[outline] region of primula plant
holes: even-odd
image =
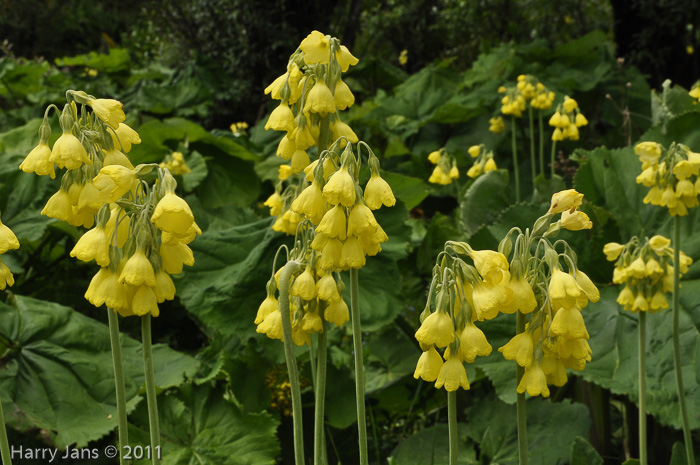
[[[549,212],[537,220],[531,229],[512,228],[500,243],[498,250],[475,250],[466,242],[447,242],[435,265],[426,307],[421,316],[422,323],[415,335],[423,351],[413,376],[434,383],[436,388],[444,388],[448,393],[450,437],[450,464],[457,464],[456,392],[460,387],[469,391],[470,386],[463,363],[474,363],[476,356],[488,356],[493,349],[475,322],[495,319],[499,313],[517,313],[516,335],[499,350],[506,359],[517,362],[518,422],[520,463],[527,463],[527,443],[525,429],[525,391],[531,396],[549,397],[548,384],[563,386],[567,380],[567,368],[582,371],[592,354],[582,311],[590,303],[599,301],[600,293],[588,276],[577,267],[577,255],[565,240],[552,242],[562,228],[574,231],[592,228],[592,223],[584,212],[578,210],[584,196],[572,189],[554,194]],[[435,349],[445,349],[442,357]],[[553,223],[554,216],[559,214],[559,219]]]
[[[116,387],[120,452],[120,463],[126,463],[124,456],[128,446],[127,415],[117,313],[124,317],[137,316],[142,318],[143,349],[153,462],[160,463],[161,448],[151,343],[151,318],[160,315],[158,304],[175,298],[176,289],[170,275],[182,273],[183,265],[194,265],[193,252],[188,246],[201,232],[187,203],[175,193],[177,183],[168,170],[154,165],[139,165],[134,167],[125,153],[141,141],[137,133],[123,123],[125,116],[120,102],[110,99],[97,99],[81,91],[67,91],[67,103],[59,116],[62,134],[50,149],[48,143],[51,131],[48,115],[55,106],[48,107],[39,131],[40,143],[21,164],[20,169],[26,172],[55,177],[55,168],[65,169],[58,192],[51,197],[42,211],[43,215],[65,221],[72,225],[90,228],[77,242],[69,255],[85,262],[95,261],[101,269],[93,276],[84,297],[97,308],[105,304],[108,310]]]

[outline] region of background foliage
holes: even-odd
[[[399,203],[377,215],[390,238],[382,253],[359,272],[367,373],[370,456],[376,464],[446,463],[446,405],[444,393],[411,377],[420,351],[413,337],[435,257],[447,239],[467,240],[476,248],[493,248],[512,226],[527,227],[546,210],[552,183],[530,184],[527,163],[522,163],[523,192],[537,191],[533,198],[514,206],[509,137],[488,132],[488,121],[500,108],[497,87],[521,74],[533,74],[558,94],[576,98],[590,122],[580,141],[560,143],[557,170],[567,184],[586,194],[584,208],[596,225],[589,233],[566,236],[580,254],[580,266],[603,288],[601,301],[584,311],[594,353],[590,365],[547,399],[528,400],[532,463],[621,463],[636,451],[636,316],[619,311],[611,281],[612,265],[604,261],[602,245],[638,234],[670,234],[670,221],[662,209],[641,204],[645,189],[633,182],[640,165],[629,146],[638,140],[679,141],[700,150],[700,114],[683,87],[659,88],[664,69],[650,73],[645,53],[654,53],[645,40],[625,45],[626,62],[617,59],[615,34],[624,18],[612,16],[617,3],[574,1],[412,1],[272,2],[218,1],[72,2],[0,2],[0,40],[6,39],[0,61],[0,211],[22,242],[21,250],[5,256],[18,281],[0,305],[0,344],[3,348],[0,390],[14,445],[101,446],[114,442],[115,411],[105,313],[81,298],[96,267],[76,262],[67,255],[83,231],[38,214],[57,183],[21,173],[16,167],[37,142],[37,131],[46,105],[61,102],[66,89],[82,89],[95,96],[119,98],[143,141],[129,153],[134,163],[158,162],[175,150],[182,152],[192,172],[178,178],[180,193],[187,199],[204,234],[192,244],[197,263],[176,278],[179,300],[165,304],[154,326],[156,368],[166,463],[247,464],[290,463],[292,441],[281,344],[256,334],[252,321],[263,296],[276,248],[289,240],[270,230],[271,219],[261,202],[271,193],[279,162],[273,155],[280,135],[262,130],[270,104],[261,89],[283,71],[289,54],[312,28],[336,35],[362,60],[345,79],[359,99],[345,119],[382,159],[383,176],[392,185]],[[514,408],[514,365],[495,353],[467,368],[472,390],[460,393],[461,463],[516,463]],[[651,463],[682,463],[673,444],[681,439],[672,373],[669,314],[650,315],[648,370]],[[350,335],[347,328],[331,330],[327,398],[328,449],[330,462],[356,463],[356,435]],[[694,265],[683,284],[681,325],[685,383],[691,413],[700,411],[700,269]],[[482,142],[493,148],[500,170],[447,188],[427,184],[427,154],[441,146],[456,155],[462,174],[469,165],[467,147]],[[130,411],[130,439],[145,444],[147,418],[139,363],[138,323],[122,318]],[[506,317],[483,325],[494,349],[510,339],[515,324]],[[307,350],[298,350],[310,429],[313,397]],[[700,239],[693,236],[700,218],[696,213],[686,221],[683,251],[700,259]],[[678,46],[695,45],[694,30],[676,33]],[[238,120],[250,123],[248,132],[234,135],[227,127]],[[406,48],[409,62],[403,67],[396,58]],[[700,417],[690,415],[693,428],[700,429]],[[697,61],[682,48],[687,64]],[[679,82],[687,87],[697,76]]]

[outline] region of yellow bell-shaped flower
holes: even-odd
[[[142,249],[137,249],[133,255],[127,260],[119,276],[119,283],[137,286],[145,285],[151,287],[155,287],[156,285],[155,273],[152,264]]]
[[[90,99],[87,103],[93,110],[100,119],[114,129],[118,129],[120,123],[122,123],[125,119],[125,114],[123,110],[123,104],[117,100],[111,99]]]
[[[465,368],[458,356],[450,356],[442,366],[439,372],[435,385],[435,387],[439,389],[443,387],[449,392],[457,391],[461,387],[466,390],[469,390],[470,388]]]
[[[389,207],[394,206],[396,202],[396,199],[390,186],[378,173],[373,172],[364,190],[364,198],[369,208],[373,210],[377,210],[383,205]]]
[[[414,378],[416,379],[420,378],[428,382],[432,382],[436,381],[444,362],[440,354],[436,351],[435,347],[431,345],[429,349],[423,352],[418,361],[414,374]]]
[[[427,316],[415,334],[416,339],[423,345],[431,345],[435,344],[438,347],[445,347],[454,341],[455,337],[454,325],[451,317],[446,312],[436,311]]]
[[[113,141],[115,148],[119,149],[120,147],[123,153],[129,153],[133,144],[140,144],[141,140],[139,134],[133,129],[124,123],[120,123],[116,129],[115,132],[109,131]]]
[[[179,234],[185,234],[192,225],[194,221],[194,217],[188,203],[173,192],[167,192],[156,206],[152,215],[151,220],[160,230]]]
[[[517,392],[521,394],[527,391],[530,396],[536,396],[541,395],[544,397],[549,397],[550,393],[547,384],[546,375],[539,364],[533,364],[525,369],[525,372],[517,388]]]
[[[94,259],[99,266],[104,267],[108,266],[110,262],[109,253],[109,240],[104,228],[97,226],[84,234],[78,241],[70,253],[70,257],[75,257],[79,260],[88,262]]]
[[[35,173],[38,175],[50,175],[51,179],[55,179],[55,173],[54,164],[49,161],[51,150],[47,143],[40,143],[30,152],[20,165],[19,169],[26,173]]]

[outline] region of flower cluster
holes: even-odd
[[[325,322],[330,322],[339,327],[349,321],[349,310],[342,296],[345,286],[338,273],[322,268],[323,255],[311,247],[317,236],[311,227],[299,229],[295,242],[296,246],[291,252],[290,258],[305,264],[301,270],[293,276],[289,290],[290,302],[289,315],[292,331],[293,342],[298,346],[310,344],[310,334],[323,332]],[[256,331],[274,339],[283,340],[282,315],[276,294],[279,287],[281,268],[269,279],[267,286],[267,296],[260,305],[254,322],[257,326]]]
[[[501,101],[502,104],[501,111],[504,115],[511,115],[515,117],[520,117],[527,107],[527,102],[530,102],[531,107],[540,110],[545,110],[551,108],[555,97],[555,93],[547,89],[545,85],[538,81],[536,77],[531,75],[518,75],[516,86],[512,87],[500,86],[497,92],[505,94]]]
[[[186,174],[191,172],[190,168],[185,161],[184,156],[181,152],[174,152],[168,155],[167,155],[165,159],[160,163],[160,167],[168,170],[171,174],[176,175],[181,175]]]
[[[447,185],[451,184],[454,180],[459,178],[459,169],[458,169],[455,157],[447,152],[444,148],[439,148],[441,149],[432,152],[427,156],[430,163],[435,165],[434,169],[429,178],[429,182],[434,184]]]
[[[700,154],[693,152],[685,145],[674,143],[667,149],[657,142],[640,142],[634,149],[642,164],[642,172],[636,177],[636,182],[650,188],[644,199],[644,203],[667,207],[671,216],[683,216],[688,214],[688,209],[699,205],[698,194],[700,194]]]
[[[625,245],[613,242],[605,245],[604,250],[607,260],[616,262],[613,277],[613,283],[625,285],[618,296],[617,301],[626,310],[634,312],[642,311],[652,313],[669,308],[668,301],[665,294],[673,290],[674,251],[670,246],[671,240],[658,234],[650,239],[646,237],[643,242],[635,236]],[[686,273],[693,262],[692,258],[680,251],[680,273]]]
[[[559,105],[549,121],[549,125],[555,127],[552,137],[552,141],[559,141],[567,139],[572,140],[579,140],[579,128],[588,124],[588,121],[581,112],[576,101],[570,97],[566,96],[562,104]]]
[[[497,117],[493,117],[489,119],[489,131],[495,134],[503,133],[507,129],[503,117],[499,116]]]
[[[159,316],[158,304],[174,298],[175,287],[169,275],[181,273],[184,265],[192,265],[194,261],[192,250],[187,245],[201,232],[187,203],[175,194],[176,182],[167,169],[159,169],[156,184],[152,187],[142,179],[148,177],[156,165],[133,166],[126,155],[132,144],[141,143],[138,134],[123,123],[125,117],[121,104],[117,100],[97,99],[80,91],[67,91],[68,102],[60,117],[63,133],[50,150],[47,144],[51,131],[48,119],[48,108],[40,130],[40,143],[19,166],[22,171],[53,175],[55,167],[66,168],[59,191],[50,198],[43,210],[42,214],[91,229],[78,240],[70,254],[83,262],[95,261],[101,268],[91,281],[85,295],[92,304],[98,307],[104,304],[124,316],[149,314]],[[47,151],[48,155],[36,156],[36,151]],[[85,106],[91,107],[93,112],[87,113]],[[78,113],[78,105],[84,106]]]
[[[468,152],[471,157],[476,159],[473,164],[467,172],[467,176],[471,178],[475,178],[484,173],[491,171],[498,170],[491,150],[486,151],[483,144],[472,146],[468,149]]]
[[[230,129],[233,134],[233,135],[238,136],[245,134],[249,126],[247,122],[238,122],[230,124]]]
[[[324,262],[325,269],[359,268],[365,264],[365,254],[374,255],[381,250],[379,243],[386,241],[387,237],[369,210],[394,205],[395,199],[390,187],[379,175],[379,161],[370,150],[369,162],[372,175],[363,192],[358,183],[359,159],[355,159],[350,145],[359,142],[353,130],[340,119],[339,111],[354,105],[355,98],[347,85],[341,80],[341,73],[359,61],[338,40],[314,31],[301,42],[299,49],[290,58],[287,71],[265,90],[275,99],[281,100],[280,106],[272,112],[265,128],[286,131],[277,149],[277,157],[291,160],[289,165],[281,165],[279,173],[280,183],[264,204],[270,208],[270,215],[278,217],[271,228],[293,236],[304,217],[319,227],[315,247],[326,252]],[[307,152],[313,145],[318,147],[318,158],[312,162]],[[290,184],[284,189],[281,181],[287,180]],[[339,153],[347,145],[346,152]]]
[[[517,227],[511,230],[502,241],[498,251],[473,249],[468,243],[448,241],[434,269],[427,305],[421,316],[422,323],[415,335],[423,350],[414,375],[450,391],[470,388],[463,362],[472,363],[478,355],[489,355],[491,347],[482,331],[476,327],[475,322],[493,319],[500,313],[520,312],[531,316],[524,330],[499,349],[507,360],[514,360],[526,370],[518,388],[519,394],[526,391],[531,395],[549,396],[548,384],[561,386],[567,381],[566,368],[581,370],[590,359],[591,351],[587,342],[588,336],[580,309],[599,299],[599,291],[586,275],[576,267],[576,255],[563,240],[553,245],[549,241],[563,226],[564,217],[553,223],[554,214],[575,214],[583,196],[573,191],[565,191],[553,196],[551,210],[536,222],[532,231],[521,232]],[[569,270],[563,271],[561,259]],[[443,356],[437,351],[445,347]]]

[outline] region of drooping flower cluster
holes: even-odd
[[[166,156],[164,160],[160,163],[160,167],[168,170],[171,174],[176,175],[181,175],[186,174],[191,172],[191,168],[187,164],[182,153],[176,151]]]
[[[694,83],[689,92],[689,95],[693,98],[697,100],[693,103],[696,103],[696,105],[699,100],[700,102],[700,81],[698,81]]]
[[[497,92],[505,94],[501,101],[502,104],[501,111],[504,115],[511,115],[515,117],[521,117],[527,106],[527,102],[530,102],[531,107],[539,110],[543,110],[551,108],[555,97],[555,93],[547,89],[545,85],[538,81],[536,77],[531,75],[518,75],[516,86],[500,86]]]
[[[338,273],[324,269],[321,265],[323,254],[311,248],[316,236],[307,222],[305,227],[300,228],[295,239],[295,248],[291,251],[289,260],[296,260],[303,264],[301,270],[293,275],[289,290],[290,302],[289,317],[291,324],[293,342],[298,346],[310,344],[310,334],[323,332],[324,321],[332,323],[339,327],[349,321],[349,310],[342,296],[345,286]],[[269,338],[283,340],[282,315],[276,294],[279,288],[281,268],[269,280],[267,286],[267,296],[260,305],[254,322],[257,326],[257,332],[267,335]]]
[[[233,135],[238,136],[245,134],[249,126],[248,123],[243,121],[244,122],[236,122],[231,124],[230,127],[231,132],[232,130]]]
[[[430,163],[435,165],[432,173],[429,178],[429,182],[434,184],[447,185],[451,184],[454,180],[459,178],[459,170],[454,155],[447,152],[444,148],[439,148],[441,149],[432,152],[427,156]]]
[[[472,363],[478,355],[488,355],[492,350],[482,331],[473,322],[493,319],[500,313],[521,313],[531,315],[525,330],[499,349],[507,360],[514,360],[526,370],[518,388],[519,394],[526,391],[531,395],[549,396],[548,384],[561,386],[567,381],[566,368],[581,370],[590,359],[591,352],[587,342],[588,336],[581,312],[588,302],[599,300],[599,292],[589,278],[576,267],[576,255],[564,241],[549,242],[561,228],[567,228],[563,217],[553,223],[554,214],[576,215],[583,196],[570,189],[554,195],[550,211],[536,222],[532,231],[521,232],[517,227],[511,230],[502,241],[498,251],[485,250],[477,251],[463,242],[448,242],[435,267],[426,309],[421,316],[422,325],[415,334],[423,350],[414,375],[451,391],[470,388],[462,362]],[[437,349],[446,348],[442,357]]]
[[[70,255],[86,262],[94,260],[101,268],[91,281],[84,297],[96,306],[105,305],[124,316],[149,314],[159,316],[158,303],[174,299],[175,287],[169,275],[181,273],[183,266],[194,264],[193,254],[188,245],[201,232],[187,203],[175,194],[176,182],[167,169],[159,169],[156,185],[152,187],[142,179],[150,175],[156,165],[141,165],[134,167],[124,153],[140,141],[138,134],[122,122],[125,116],[120,103],[115,100],[96,99],[80,91],[67,91],[69,101],[60,117],[63,134],[56,142],[47,157],[33,158],[34,151],[43,150],[51,131],[47,115],[40,129],[40,142],[19,167],[24,171],[45,174],[54,174],[54,165],[67,169],[58,192],[51,197],[44,208],[42,214],[91,229],[78,240]],[[85,106],[91,107],[93,112],[87,113]],[[83,105],[80,113],[77,104]]]
[[[354,96],[339,76],[358,61],[338,40],[314,31],[300,44],[300,49],[291,56],[287,73],[276,80],[266,91],[283,102],[269,118],[266,128],[288,131],[278,147],[277,155],[286,159],[291,158],[291,165],[281,165],[279,178],[288,182],[286,187],[280,182],[273,193],[265,202],[272,216],[278,216],[271,228],[293,236],[301,222],[307,218],[316,228],[316,236],[311,245],[319,254],[319,267],[328,271],[364,267],[366,255],[375,256],[388,238],[371,211],[383,206],[393,206],[396,200],[389,185],[380,175],[379,161],[370,148],[360,141],[356,157],[351,146],[359,141],[352,129],[340,120],[339,112],[354,104]],[[367,149],[371,176],[364,189],[359,186],[360,151],[363,146]],[[284,125],[278,125],[275,113],[282,111],[293,118]],[[306,151],[314,145],[318,147],[316,160],[311,162]]]
[[[613,242],[605,244],[604,251],[607,260],[616,262],[613,277],[613,283],[625,285],[619,294],[616,301],[626,309],[635,313],[641,311],[652,313],[668,308],[669,304],[665,294],[672,291],[674,265],[673,260],[674,250],[670,246],[671,240],[658,234],[650,239],[646,237],[643,242],[635,236],[625,245]],[[693,262],[692,258],[680,251],[680,273],[686,273]]]
[[[549,125],[555,127],[552,137],[552,141],[559,141],[567,139],[572,140],[579,140],[579,128],[588,124],[588,121],[580,110],[576,101],[570,97],[566,96],[562,104],[558,106],[556,111],[551,117],[549,121]]]
[[[471,146],[468,150],[468,152],[471,157],[476,159],[473,164],[467,172],[467,176],[471,178],[475,178],[484,173],[491,171],[498,170],[494,158],[493,151],[485,149],[484,144],[479,145]]]
[[[667,207],[671,216],[684,216],[688,214],[688,209],[699,205],[698,196],[700,192],[700,154],[693,152],[685,145],[674,143],[667,149],[657,142],[641,142],[635,146],[635,151],[642,163],[642,172],[636,177],[636,182],[650,188],[644,199],[644,203]]]
[[[506,129],[505,121],[501,115],[497,117],[493,117],[489,119],[489,131],[495,134],[503,133]]]

